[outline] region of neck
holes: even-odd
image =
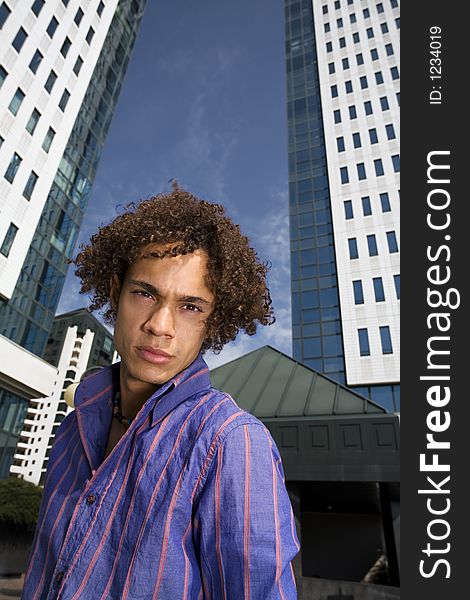
[[[124,372],[121,366],[120,379],[120,398],[122,414],[129,418],[134,419],[150,396],[161,386],[157,384],[150,384],[134,379]]]

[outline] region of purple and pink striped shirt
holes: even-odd
[[[270,433],[259,420],[239,408],[231,397],[211,387],[207,365],[200,355],[190,366],[152,395],[108,457],[103,461],[112,415],[112,399],[119,386],[119,363],[83,380],[75,394],[75,410],[66,417],[56,435],[50,458],[43,499],[22,595],[23,600],[145,599],[178,600],[294,600],[297,596],[291,562],[299,548],[291,505],[285,486],[280,456]]]

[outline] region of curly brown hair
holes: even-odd
[[[72,261],[76,267],[75,273],[81,280],[81,294],[91,293],[90,311],[105,307],[103,314],[106,321],[111,324],[115,322],[116,312],[110,302],[111,280],[116,274],[122,284],[129,265],[143,257],[161,258],[190,253],[200,248],[208,254],[206,281],[215,297],[213,310],[206,321],[206,336],[202,346],[203,351],[210,349],[217,353],[242,330],[249,335],[255,335],[258,323],[266,326],[274,322],[270,293],[266,283],[267,264],[259,259],[256,252],[249,244],[248,238],[241,234],[239,227],[226,216],[224,207],[198,198],[174,183],[171,193],[157,195],[147,200],[126,205],[124,213],[115,218],[110,224],[100,227],[98,233],[92,236],[88,245],[81,245],[77,257]],[[166,251],[143,253],[148,244],[171,245]]]

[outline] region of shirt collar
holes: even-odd
[[[88,459],[93,469],[98,464],[105,451],[112,418],[112,400],[119,388],[119,381],[120,363],[116,363],[87,378],[79,385],[75,393],[74,401],[80,433]],[[136,419],[141,422],[150,412],[150,426],[153,427],[189,397],[211,387],[208,367],[200,353],[195,360],[185,369],[159,388],[146,402],[139,413]]]

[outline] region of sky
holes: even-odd
[[[253,338],[242,333],[217,356],[207,352],[206,359],[211,369],[267,344],[291,356],[291,336],[287,166],[286,90],[284,64],[283,0],[148,0],[141,26],[103,153],[78,241],[86,243],[99,226],[110,222],[117,214],[118,207],[169,190],[172,178],[197,197],[225,205],[228,214],[240,227],[262,259],[272,263],[268,278],[276,319],[275,325],[260,328]],[[57,314],[88,305],[88,298],[79,294],[79,282],[71,268],[67,277]]]

